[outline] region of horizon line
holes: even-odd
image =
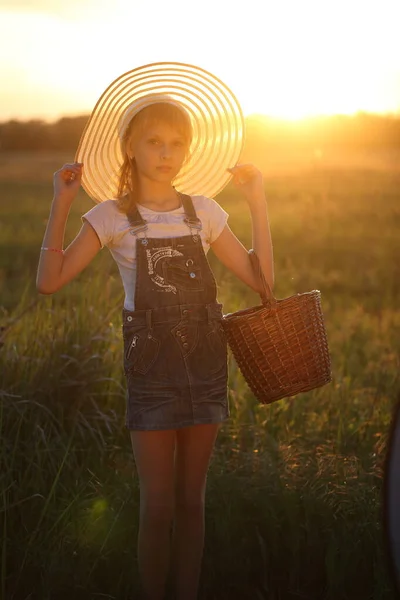
[[[245,120],[252,118],[259,118],[288,123],[294,123],[322,119],[327,119],[337,117],[353,118],[361,116],[369,116],[394,119],[400,119],[400,108],[396,111],[391,111],[379,112],[360,109],[351,113],[320,113],[305,115],[298,117],[291,117],[277,116],[265,113],[257,112],[248,113],[243,115]],[[4,119],[0,117],[0,124],[12,122],[26,123],[33,122],[41,122],[48,125],[55,124],[64,119],[78,119],[84,117],[90,119],[91,111],[87,112],[83,112],[61,115],[57,117],[32,116],[22,117],[13,116]]]

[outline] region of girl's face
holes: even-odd
[[[153,181],[158,182],[170,183],[180,171],[186,155],[186,146],[184,137],[174,128],[167,123],[161,121],[149,125],[144,131],[135,141],[131,140],[128,144],[127,149],[131,156],[135,158],[138,175]]]

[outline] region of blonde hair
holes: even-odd
[[[128,213],[135,207],[135,197],[137,189],[137,171],[135,158],[130,159],[126,151],[127,143],[130,138],[135,142],[151,124],[162,122],[166,123],[178,131],[180,135],[184,138],[185,148],[185,156],[184,163],[188,161],[190,147],[192,139],[192,129],[189,116],[175,105],[164,102],[159,102],[148,106],[137,113],[132,119],[127,127],[121,140],[124,151],[124,159],[120,169],[118,190],[117,195],[117,206],[123,212]]]

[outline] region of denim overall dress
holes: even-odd
[[[227,342],[221,323],[223,306],[217,302],[217,286],[204,251],[199,233],[203,225],[197,216],[190,196],[180,194],[185,214],[184,221],[188,227],[188,236],[168,238],[147,238],[145,233],[147,226],[136,207],[128,216],[131,227],[130,233],[136,236],[136,264],[135,311],[123,310],[124,367],[127,383],[126,427],[130,430],[155,430],[179,428],[205,423],[217,423],[226,420],[230,415],[227,392]]]

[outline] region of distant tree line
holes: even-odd
[[[254,146],[266,149],[270,149],[279,147],[312,148],[329,147],[333,149],[338,148],[353,150],[364,148],[369,149],[400,149],[400,115],[380,115],[360,112],[354,116],[342,115],[337,115],[325,117],[312,117],[295,122],[291,122],[253,115],[247,118],[246,130],[250,143]]]
[[[370,148],[400,149],[400,115],[379,115],[361,112],[353,116],[336,115],[336,116],[309,118],[293,122],[276,119],[262,115],[252,115],[246,118],[246,143],[259,150],[290,146],[295,148],[344,147],[349,149]],[[31,151],[38,152],[61,151],[75,151],[89,115],[76,117],[64,117],[53,123],[35,119],[26,121],[12,120],[0,124],[0,152],[12,152]]]
[[[0,124],[0,152],[25,151],[47,152],[52,151],[75,151],[79,142],[80,137],[88,120],[88,115],[76,117],[64,117],[53,123],[49,123],[42,120],[31,120],[25,121],[11,120]]]

